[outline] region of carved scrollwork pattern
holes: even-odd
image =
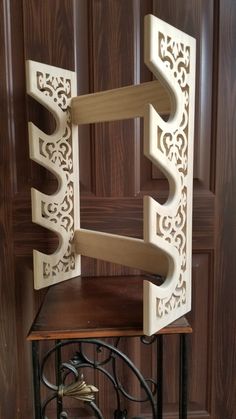
[[[47,73],[37,72],[37,87],[39,91],[43,92],[45,96],[51,97],[55,103],[59,106],[66,115],[65,131],[63,135],[59,137],[57,141],[45,141],[40,138],[40,154],[46,158],[53,164],[58,165],[65,172],[67,185],[66,190],[66,194],[62,202],[57,202],[49,203],[45,201],[41,201],[41,209],[43,217],[52,223],[59,224],[61,228],[70,233],[70,238],[67,250],[65,254],[57,264],[53,266],[49,263],[44,263],[43,268],[43,274],[44,278],[57,275],[61,272],[67,272],[75,268],[75,256],[71,249],[74,229],[74,219],[73,206],[74,186],[71,181],[70,176],[73,170],[72,151],[72,134],[70,113],[68,109],[68,102],[71,98],[71,81],[62,77],[54,77]]]
[[[35,287],[40,288],[67,279],[80,273],[80,265],[79,256],[75,255],[72,243],[75,229],[79,223],[79,204],[78,177],[78,144],[77,129],[72,125],[70,107],[72,96],[76,94],[75,73],[31,61],[28,64],[28,93],[45,106],[54,114],[57,124],[55,132],[48,136],[30,123],[30,140],[31,158],[55,174],[58,180],[58,191],[53,195],[49,196],[32,189],[32,206],[33,220],[57,233],[59,237],[59,249],[52,255],[48,256],[34,250],[35,280]]]
[[[193,124],[195,77],[195,40],[164,22],[150,15],[147,19],[147,24],[146,63],[153,73],[163,82],[170,94],[172,109],[171,115],[167,121],[163,120],[153,107],[149,107],[149,120],[153,130],[147,130],[146,143],[150,142],[151,146],[146,147],[146,154],[166,175],[170,184],[170,196],[165,204],[161,205],[150,199],[150,207],[155,217],[156,232],[149,233],[148,239],[163,250],[168,256],[170,268],[165,283],[159,288],[152,285],[147,285],[146,304],[156,308],[156,320],[151,319],[152,314],[149,309],[146,325],[152,322],[152,326],[148,326],[147,330],[152,333],[189,311],[191,306],[191,267],[192,215],[192,179],[193,157]]]
[[[162,131],[158,138],[158,147],[177,168],[181,179],[181,194],[178,206],[174,217],[163,215],[157,217],[157,224],[158,234],[178,249],[180,266],[181,266],[180,273],[176,288],[171,296],[158,301],[157,308],[157,314],[161,317],[178,307],[182,306],[186,301],[186,278],[185,274],[186,270],[186,225],[187,213],[188,191],[187,185],[188,169],[188,128],[189,120],[188,116],[189,106],[189,90],[190,86],[188,85],[190,66],[190,48],[182,43],[177,41],[169,36],[159,32],[159,56],[165,65],[172,73],[174,78],[179,85],[182,93],[181,123],[174,132]]]

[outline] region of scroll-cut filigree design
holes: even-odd
[[[151,316],[150,309],[145,324],[152,324],[147,332],[152,333],[189,311],[191,306],[191,267],[192,217],[192,179],[193,157],[193,124],[195,73],[195,40],[162,21],[150,15],[147,19],[149,43],[146,43],[146,63],[155,75],[160,78],[169,91],[172,101],[172,113],[166,122],[160,117],[153,107],[148,108],[151,116],[152,130],[147,131],[146,140],[146,154],[166,175],[170,184],[170,195],[165,205],[160,205],[150,198],[149,211],[151,210],[155,219],[156,231],[150,232],[148,238],[151,242],[164,250],[169,257],[169,270],[166,281],[159,289],[154,284],[146,285],[146,305],[151,305],[156,311],[156,320],[150,320]]]
[[[54,173],[58,180],[58,191],[53,195],[49,196],[32,189],[32,207],[33,221],[57,233],[59,237],[59,249],[52,255],[48,256],[34,250],[34,267],[35,287],[40,288],[68,279],[80,273],[80,257],[75,254],[72,243],[75,228],[79,223],[79,212],[78,167],[77,129],[72,125],[70,108],[72,96],[76,94],[75,73],[39,63],[28,61],[28,93],[45,106],[55,115],[57,126],[53,135],[47,135],[31,124],[29,125],[31,158]]]
[[[55,76],[47,72],[37,71],[36,75],[37,79],[37,89],[44,93],[47,96],[51,97],[56,104],[64,111],[66,111],[69,115],[68,108],[68,102],[71,98],[71,82],[70,78],[60,77]]]
[[[181,109],[182,119],[180,124],[175,131],[170,133],[163,131],[158,138],[158,147],[177,168],[181,179],[181,193],[178,206],[174,217],[164,215],[157,217],[158,234],[174,246],[175,246],[179,254],[179,262],[181,267],[178,281],[175,289],[171,296],[160,300],[157,305],[157,314],[161,317],[178,307],[186,303],[186,281],[189,280],[185,275],[186,269],[186,230],[187,214],[188,190],[187,186],[188,180],[188,128],[189,120],[188,116],[189,108],[189,91],[190,87],[188,83],[189,79],[190,65],[190,50],[189,46],[177,41],[169,36],[159,32],[159,41],[160,45],[159,52],[159,56],[165,65],[172,73],[174,78],[181,88],[182,98],[182,107]]]

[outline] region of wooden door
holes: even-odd
[[[7,419],[33,417],[30,348],[25,338],[45,292],[33,291],[32,266],[32,248],[47,252],[53,250],[57,244],[52,234],[31,223],[30,190],[31,185],[51,194],[56,187],[56,180],[43,169],[29,161],[27,123],[29,118],[42,129],[52,133],[55,123],[48,113],[25,95],[25,58],[77,71],[79,94],[103,90],[148,81],[152,76],[143,63],[143,18],[146,13],[151,13],[197,38],[197,68],[193,235],[193,309],[189,317],[194,330],[190,351],[189,418],[234,419],[236,414],[235,399],[235,292],[234,277],[236,273],[235,258],[236,241],[235,220],[235,149],[234,130],[235,126],[234,107],[236,65],[234,52],[236,19],[236,3],[232,0],[153,0],[47,0],[2,0],[0,5],[1,27],[0,71],[1,101],[0,181],[1,189],[0,224],[1,230],[0,359],[0,418]],[[168,193],[168,185],[163,177],[142,154],[142,121],[135,119],[80,128],[81,227],[136,237],[142,236],[142,198],[146,192],[163,202]],[[168,418],[177,417],[178,375],[173,372],[178,353],[176,338],[166,338],[165,361],[165,408]],[[133,274],[133,270],[107,263],[83,258],[83,275],[112,275]],[[156,355],[154,351],[147,358],[136,339],[123,341],[123,347],[148,376],[155,364]],[[112,411],[104,382],[100,380],[100,403],[109,417]],[[137,407],[132,413],[149,417],[144,404],[140,412]]]

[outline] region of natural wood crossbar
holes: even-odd
[[[121,264],[151,273],[155,273],[159,275],[166,276],[168,272],[168,259],[164,252],[157,252],[157,248],[142,240],[129,237],[110,234],[88,230],[80,229],[75,232],[74,240],[76,253],[86,256],[110,262]]]
[[[79,96],[72,99],[72,120],[74,124],[87,124],[99,122],[104,122],[127,119],[144,116],[145,105],[151,102],[156,111],[161,115],[167,115],[171,112],[170,98],[166,90],[159,81],[155,80],[155,81],[145,83],[101,92],[92,94]]]

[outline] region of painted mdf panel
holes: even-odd
[[[189,311],[191,306],[191,264],[192,242],[192,196],[193,136],[195,89],[195,40],[154,17],[154,24],[149,26],[151,43],[149,49],[145,50],[145,61],[156,76],[160,78],[170,91],[173,109],[170,117],[167,122],[160,118],[157,113],[149,116],[155,119],[149,126],[154,130],[153,139],[156,127],[157,137],[157,144],[150,142],[151,146],[147,153],[146,147],[145,122],[144,117],[144,152],[154,163],[159,152],[164,154],[167,160],[164,165],[158,165],[168,178],[170,189],[169,196],[167,201],[163,206],[151,199],[149,228],[145,225],[145,212],[144,216],[144,232],[152,244],[162,242],[167,254],[169,245],[174,246],[176,253],[175,257],[171,254],[168,274],[163,286],[159,287],[145,280],[144,289],[144,330],[154,333],[157,326],[162,327]],[[168,173],[167,167],[171,168],[174,177]]]

